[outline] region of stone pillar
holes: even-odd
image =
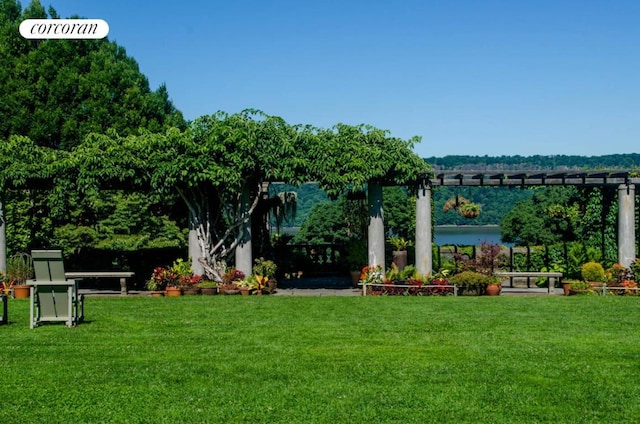
[[[382,186],[378,183],[369,182],[368,187],[368,198],[369,214],[370,220],[368,230],[368,262],[369,266],[381,265],[383,270],[385,269],[385,233],[383,217],[383,205]]]
[[[631,263],[635,260],[635,199],[635,186],[632,184],[623,184],[618,187],[618,205],[619,209],[618,218],[618,262],[625,267],[629,267]]]
[[[6,228],[4,216],[4,211],[2,203],[0,201],[0,272],[6,272],[6,256],[7,252],[6,239]]]
[[[239,242],[235,251],[235,267],[247,276],[251,275],[252,269],[252,252],[251,229],[251,221],[250,216],[248,218],[239,229]],[[250,192],[248,188],[243,189],[241,204],[241,216],[245,217],[248,213],[251,201],[250,197]]]
[[[191,211],[189,211],[189,217],[188,222],[189,222],[188,245],[188,255],[191,260],[191,268],[195,274],[203,276],[204,272],[204,268],[202,264],[198,260],[202,255],[200,244],[198,242],[196,227],[196,223]]]
[[[416,238],[415,242],[416,268],[421,275],[432,275],[432,230],[431,187],[427,180],[423,180],[418,183],[416,202]]]

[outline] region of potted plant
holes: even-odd
[[[226,294],[231,295],[240,294],[239,283],[245,279],[245,274],[241,271],[234,268],[229,268],[225,273],[222,278],[222,283],[219,287],[220,294]]]
[[[601,286],[606,279],[606,275],[605,271],[603,267],[600,263],[594,261],[590,261],[582,265],[581,270],[582,279],[593,287]]]
[[[501,282],[498,276],[488,276],[487,279],[485,289],[485,293],[489,296],[499,296],[501,292]]]
[[[571,295],[582,294],[587,294],[592,292],[592,286],[588,283],[584,281],[576,281],[578,280],[571,282],[569,290],[569,294]]]
[[[374,294],[382,292],[381,286],[384,282],[385,276],[380,265],[376,265],[374,266],[367,266],[363,267],[360,278],[359,282],[364,285],[372,285],[371,290]]]
[[[198,286],[202,295],[214,295],[218,293],[218,283],[214,281],[203,281],[199,283],[198,282]]]
[[[197,274],[193,274],[191,277],[183,281],[184,294],[189,295],[195,295],[200,294],[201,289],[199,284],[203,282],[203,277]]]
[[[27,280],[33,277],[33,262],[31,256],[26,253],[18,253],[7,259],[5,277],[5,282],[6,286],[11,286],[13,289],[14,298],[29,298],[30,292],[30,288],[27,284]]]
[[[252,289],[253,282],[252,281],[250,276],[249,279],[244,279],[236,282],[236,286],[237,286],[240,293],[240,294],[244,296],[249,295]]]
[[[253,268],[252,269],[253,274],[255,277],[259,277],[261,282],[258,284],[263,284],[269,287],[270,292],[275,291],[276,285],[276,281],[275,277],[277,269],[277,265],[273,261],[264,259],[263,256],[259,258],[255,259]]]
[[[569,279],[563,279],[562,282],[563,292],[564,296],[566,296],[570,295],[570,291],[571,287],[572,284],[578,281],[579,280]]]
[[[475,271],[462,271],[462,272],[455,274],[449,278],[449,283],[458,286],[459,295],[476,296],[480,295],[485,287],[492,281],[490,277]]]
[[[391,237],[387,240],[393,247],[394,249],[392,253],[393,261],[396,265],[401,272],[407,264],[407,249],[412,245],[411,241],[407,240],[402,237]]]
[[[146,281],[145,286],[152,294],[158,296],[161,292],[163,296],[169,280],[169,270],[163,267],[155,267],[150,278],[150,279]]]

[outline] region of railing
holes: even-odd
[[[280,274],[296,274],[300,272],[306,276],[348,275],[348,265],[345,259],[347,251],[344,245],[336,244],[289,244],[275,248],[275,260],[278,265]]]

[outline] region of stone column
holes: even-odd
[[[6,240],[6,228],[4,216],[4,211],[2,203],[0,201],[0,272],[6,272],[6,255],[7,251]]]
[[[248,218],[239,229],[239,242],[235,251],[235,267],[247,276],[251,275],[252,269],[252,252],[251,229],[251,221],[250,216]],[[250,190],[246,186],[243,190],[241,204],[241,214],[244,218],[248,214],[251,201]]]
[[[623,184],[618,187],[618,205],[619,209],[618,218],[618,262],[628,268],[635,259],[635,188],[634,184]]]
[[[368,230],[368,264],[372,266],[379,265],[385,270],[385,233],[383,217],[383,205],[382,186],[378,183],[370,182],[368,185],[368,198],[369,214],[370,220]]]
[[[190,210],[188,222],[189,222],[188,245],[188,255],[191,260],[191,268],[195,274],[203,276],[204,272],[204,268],[198,259],[202,256],[202,252],[198,241],[196,227],[196,222]]]
[[[416,268],[419,273],[423,275],[432,275],[432,225],[431,192],[431,187],[427,180],[423,180],[418,183],[416,202],[416,229],[415,252]]]

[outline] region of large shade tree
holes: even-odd
[[[98,40],[27,40],[19,34],[19,26],[22,20],[36,18],[59,18],[52,6],[47,9],[37,0],[30,0],[24,9],[18,0],[0,0],[0,143],[7,143],[4,148],[22,149],[7,140],[13,136],[26,136],[36,145],[69,151],[92,132],[105,134],[110,128],[122,135],[137,134],[140,129],[159,133],[171,127],[186,128],[186,122],[170,100],[165,84],[152,91],[147,78],[140,71],[135,59],[127,55],[125,49],[107,38]],[[101,191],[90,196],[75,193],[75,198],[66,197],[63,208],[51,202],[61,200],[34,183],[0,192],[0,222],[7,221],[7,244],[10,252],[20,252],[36,246],[53,245],[63,247],[68,254],[71,246],[81,241],[83,247],[131,250],[142,247],[184,246],[186,237],[178,230],[173,212],[176,198],[164,198],[161,203],[150,193],[124,193],[120,191]],[[25,170],[40,165],[34,161]],[[52,216],[51,207],[61,212]]]
[[[166,194],[177,192],[188,207],[190,227],[197,235],[198,259],[208,277],[219,280],[227,257],[245,238],[244,230],[259,202],[265,185],[276,181],[295,185],[314,180],[333,197],[350,190],[361,190],[370,181],[382,181],[399,185],[411,185],[428,166],[411,150],[417,139],[405,140],[389,137],[388,132],[367,126],[352,126],[341,124],[329,129],[287,124],[283,119],[254,110],[247,110],[236,114],[218,113],[196,119],[186,131],[174,128],[162,133],[145,133],[123,137],[112,131],[105,134],[93,134],[87,137],[68,154],[58,155],[25,139],[14,139],[15,143],[25,142],[44,165],[33,174],[54,181],[53,190],[64,200],[64,192],[77,191],[88,193],[104,188],[126,188],[130,190],[153,190]],[[0,172],[0,183],[20,184],[26,181],[11,173]],[[11,151],[6,151],[13,162],[18,163],[25,159]]]

